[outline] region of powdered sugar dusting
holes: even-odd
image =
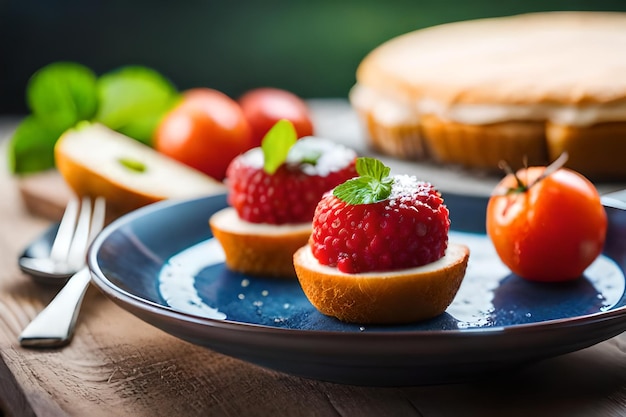
[[[310,136],[299,139],[291,148],[288,153],[286,162],[287,164],[300,165],[301,171],[308,175],[325,177],[331,173],[339,171],[351,163],[357,156],[356,152],[352,149],[331,140],[323,138]],[[263,168],[264,160],[262,149],[258,147],[250,150],[242,155],[244,163],[252,168],[259,169]],[[302,163],[303,160],[314,159],[317,157],[316,164],[306,163]]]
[[[393,206],[397,204],[409,203],[412,204],[416,201],[421,201],[432,195],[434,188],[430,183],[419,180],[415,176],[405,175],[396,175],[392,177],[394,180],[389,198],[389,205]]]
[[[249,150],[240,156],[245,165],[249,166],[255,169],[262,169],[264,164],[264,156],[261,147],[257,147]]]
[[[308,156],[313,155],[320,155],[315,165],[305,163],[302,167],[302,171],[309,175],[313,175],[326,176],[333,172],[339,171],[349,165],[351,161],[357,157],[356,152],[352,149],[328,139],[316,137],[308,137],[298,140],[290,150],[287,159],[287,163],[299,163]]]

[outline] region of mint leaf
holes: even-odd
[[[391,169],[375,158],[361,157],[356,159],[356,171],[360,176],[349,180],[338,186],[333,190],[333,194],[338,198],[351,205],[376,203],[390,197],[393,180],[389,175]]]
[[[47,65],[36,72],[28,82],[26,93],[27,102],[33,115],[37,117],[41,123],[47,125],[51,128],[62,131],[72,126],[78,121],[91,118],[95,114],[97,106],[96,76],[90,69],[80,64],[69,62],[58,62]]]
[[[60,128],[44,123],[37,117],[30,115],[23,119],[16,129],[8,145],[8,167],[11,173],[16,174],[25,174],[37,172],[53,168],[55,166],[54,153],[54,147],[57,140],[64,131]]]
[[[360,176],[371,177],[379,181],[383,181],[390,173],[390,168],[386,166],[380,161],[374,158],[365,157],[357,158],[355,166],[357,172]]]
[[[263,138],[261,146],[264,157],[264,171],[270,175],[274,174],[279,167],[286,161],[290,150],[297,140],[297,134],[292,122],[285,119],[281,119],[271,128]]]
[[[179,94],[173,84],[159,73],[149,68],[137,66],[127,66],[103,75],[97,80],[97,88],[99,100],[99,107],[95,119],[114,130],[136,139],[144,144],[151,145],[153,133],[162,117],[170,110],[179,99]]]

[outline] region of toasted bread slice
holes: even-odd
[[[251,223],[241,219],[234,208],[229,207],[214,213],[208,221],[215,237],[223,247],[226,258],[226,265],[232,270],[253,275],[281,278],[296,278],[293,262],[293,254],[301,247],[307,243],[312,230],[312,223],[304,223],[284,225],[262,224]]]
[[[80,196],[104,196],[107,201],[107,210],[117,216],[145,205],[169,198],[192,198],[225,192],[226,188],[223,184],[202,173],[174,160],[135,140],[99,124],[83,124],[64,133],[57,142],[55,148],[55,160],[58,170],[71,188]]]
[[[301,248],[294,254],[294,264],[298,279],[307,298],[323,314],[335,317],[342,321],[365,324],[385,324],[414,322],[435,317],[443,313],[454,299],[465,274],[469,257],[469,247],[458,244],[450,244],[444,257],[435,262],[419,267],[386,272],[372,272],[353,274],[344,273],[335,268],[320,264],[313,255],[308,245]]]

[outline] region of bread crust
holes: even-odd
[[[179,162],[165,156],[151,148],[100,124],[90,124],[67,130],[57,141],[54,150],[56,168],[73,191],[79,196],[104,197],[107,202],[107,217],[116,218],[133,210],[158,201],[173,198],[191,198],[224,192],[226,188],[223,184]],[[120,162],[123,158],[145,164],[145,171],[137,173]]]
[[[212,215],[208,221],[215,238],[220,242],[225,254],[225,263],[229,269],[246,274],[269,277],[295,279],[296,275],[293,264],[293,253],[307,243],[311,232],[311,224],[303,224],[297,227],[286,227],[277,225],[255,227],[256,225],[240,219],[235,220],[236,212],[234,208],[228,207]]]
[[[293,257],[298,279],[305,294],[312,304],[323,314],[335,317],[342,321],[365,324],[383,324],[415,322],[435,317],[443,313],[454,299],[464,277],[469,257],[469,247],[458,244],[450,244],[442,262],[428,266],[397,271],[376,273],[354,274],[341,273],[335,268],[322,267],[314,258],[308,245],[298,250]]]
[[[623,160],[626,153],[626,122],[603,123],[588,127],[577,127],[567,126],[550,123],[546,124],[546,141],[549,159],[554,160],[564,152],[568,153],[567,167],[585,175],[595,181],[612,181],[623,180],[626,176],[626,165]]]
[[[397,125],[391,126],[378,123],[371,113],[363,110],[360,115],[366,123],[366,128],[371,139],[371,144],[374,149],[384,154],[399,156],[408,159],[425,159],[427,156],[426,146],[422,136],[420,123],[416,123],[405,125]]]
[[[483,125],[469,125],[444,121],[432,115],[422,118],[422,130],[424,134],[424,140],[431,156],[436,162],[451,164],[459,164],[467,167],[478,168],[495,172],[500,170],[499,165],[501,161],[505,161],[514,169],[519,169],[526,165],[545,165],[548,161],[548,154],[545,135],[545,126],[543,122],[521,121],[516,121]]]

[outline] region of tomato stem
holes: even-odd
[[[526,191],[527,188],[524,182],[519,178],[515,172],[511,167],[506,161],[500,161],[499,166],[507,175],[512,175],[516,181],[518,187],[508,189],[506,193],[507,194],[522,192]]]
[[[511,168],[506,161],[500,161],[499,167],[504,170],[507,175],[513,175],[516,182],[516,187],[513,187],[506,190],[505,195],[521,193],[525,192],[533,186],[542,180],[563,167],[568,160],[568,156],[567,152],[563,152],[558,158],[546,167],[542,174],[535,179],[532,183],[528,184],[528,181],[524,182]],[[525,159],[524,165],[527,169],[527,162]]]
[[[558,158],[546,167],[542,174],[531,184],[527,187],[529,188],[543,179],[560,169],[564,166],[568,159],[568,152],[563,152]]]

